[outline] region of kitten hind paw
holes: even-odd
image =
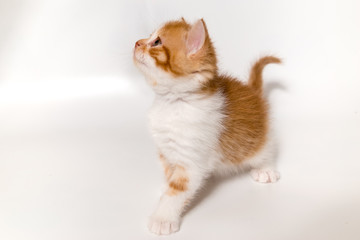
[[[149,231],[155,234],[160,235],[168,235],[176,232],[179,231],[180,227],[180,223],[177,221],[171,221],[160,219],[152,218],[149,220],[148,227]]]
[[[276,170],[268,169],[252,169],[250,173],[253,179],[258,182],[263,183],[272,183],[277,182],[280,178],[280,174]]]

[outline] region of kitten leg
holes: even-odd
[[[181,215],[185,207],[201,185],[203,179],[203,175],[200,171],[196,171],[195,169],[186,168],[180,165],[175,165],[173,168],[173,172],[168,181],[166,190],[163,194],[155,211],[150,218],[148,226],[149,230],[154,233],[160,235],[165,235],[173,233],[179,231],[180,225]]]
[[[275,146],[274,142],[270,139],[265,145],[252,159],[249,159],[247,164],[250,168],[250,174],[255,181],[262,183],[273,183],[278,181],[280,177],[280,176],[279,172],[275,170],[274,163],[274,152]]]

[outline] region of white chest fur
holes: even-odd
[[[193,93],[179,97],[171,93],[163,95],[157,95],[149,115],[150,119],[150,126],[154,139],[159,150],[171,163],[181,162],[184,164],[190,164],[203,165],[208,163],[210,155],[218,149],[218,142],[222,129],[222,122],[223,116],[222,111],[224,103],[224,98],[220,93],[216,93],[211,96],[194,95]]]

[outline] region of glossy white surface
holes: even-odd
[[[277,184],[265,185],[254,183],[247,174],[227,179],[212,179],[184,218],[180,232],[164,239],[341,239],[354,240],[360,238],[360,155],[359,151],[360,135],[360,67],[359,3],[355,1],[190,1],[123,1],[107,0],[101,1],[69,0],[35,1],[15,0],[0,3],[0,239],[53,239],[158,239],[146,231],[146,220],[159,197],[162,180],[161,168],[156,158],[156,151],[148,131],[146,113],[154,96],[132,64],[131,51],[136,40],[148,36],[162,21],[183,16],[189,20],[204,17],[218,52],[221,69],[246,80],[251,61],[265,53],[273,53],[285,60],[282,66],[270,66],[265,70],[264,79],[280,144],[277,166],[283,178]]]

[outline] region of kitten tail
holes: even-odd
[[[254,89],[255,89],[261,93],[262,91],[262,81],[263,83],[262,77],[262,73],[263,69],[267,64],[274,63],[281,63],[281,60],[278,58],[271,56],[267,56],[260,58],[253,66],[251,70],[251,71],[248,85]]]

